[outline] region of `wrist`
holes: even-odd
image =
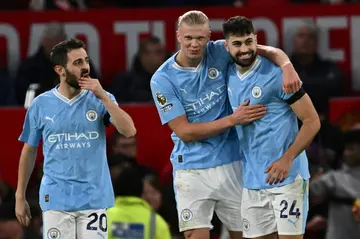
[[[18,200],[25,200],[25,193],[21,193],[17,191],[15,194],[15,199]]]
[[[292,67],[292,63],[288,60],[287,60],[282,64],[281,63],[280,68],[283,69],[289,69],[287,68]]]
[[[233,117],[233,115],[230,115],[224,118],[225,119],[226,127],[229,128],[230,128],[236,125],[235,120]]]
[[[291,152],[285,152],[283,156],[283,159],[287,161],[292,162],[295,158]]]
[[[98,98],[105,104],[108,103],[109,100],[111,100],[109,96],[104,92],[105,93]]]

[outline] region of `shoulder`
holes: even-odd
[[[30,107],[41,107],[49,101],[49,99],[55,98],[56,97],[53,92],[53,88],[52,90],[50,90],[40,94],[37,97],[36,96],[32,102]]]
[[[228,51],[227,53],[224,43],[225,45],[225,40],[219,40],[215,41],[210,41],[207,43],[207,47],[206,49],[208,53],[212,55],[219,54],[228,54]]]
[[[150,82],[151,87],[171,87],[173,86],[170,80],[171,78],[175,80],[177,78],[175,77],[171,77],[169,73],[170,72],[157,70],[153,75]]]
[[[264,57],[260,57],[259,59],[261,60],[260,66],[258,72],[259,74],[263,75],[262,80],[268,83],[273,84],[277,86],[279,82],[282,82],[283,74],[281,68],[268,59]]]
[[[261,61],[261,68],[260,66],[261,71],[270,75],[277,75],[281,74],[282,76],[282,71],[280,67],[273,62],[267,58],[265,57],[259,56],[259,58]]]
[[[156,72],[170,73],[173,69],[173,68],[172,64],[173,66],[175,59],[175,57],[177,53],[176,53],[170,57],[158,68]]]
[[[105,90],[104,90],[107,95],[112,99],[115,99],[114,95],[111,93]]]

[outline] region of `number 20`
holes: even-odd
[[[299,208],[295,208],[297,209],[294,211],[297,201],[298,200],[294,200],[291,205],[289,212],[289,215],[284,214],[286,210],[288,207],[288,201],[284,200],[283,199],[279,205],[284,207],[280,210],[280,218],[288,218],[288,216],[288,215],[293,216],[295,216],[297,217],[301,215],[300,212]]]
[[[93,218],[87,225],[87,230],[97,230],[97,227],[95,226],[91,226],[99,220],[99,229],[104,232],[108,231],[107,230],[107,217],[104,213],[100,215],[100,218],[97,213],[93,213],[89,215],[88,218]],[[105,227],[103,226],[104,222],[105,219]]]

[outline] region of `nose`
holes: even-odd
[[[244,44],[243,43],[240,47],[239,51],[241,52],[239,53],[247,53],[248,51],[248,47]]]
[[[194,48],[195,48],[199,47],[199,43],[197,39],[192,39],[191,44],[190,46]]]

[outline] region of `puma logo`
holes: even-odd
[[[53,119],[55,115],[53,117],[45,116],[45,120],[48,120],[54,123],[54,120]]]

